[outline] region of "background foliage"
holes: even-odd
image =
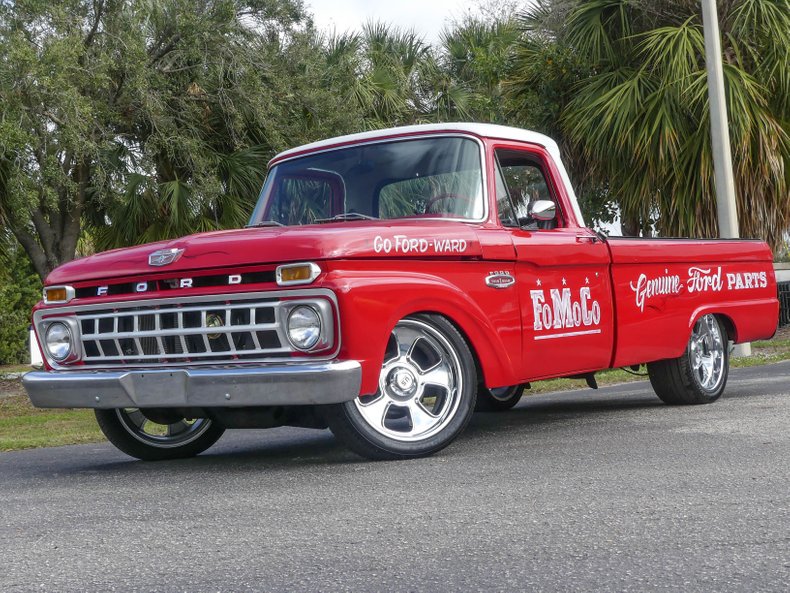
[[[301,0],[19,0],[0,4],[0,254],[4,259],[1,363],[20,360],[30,304],[38,297],[40,279],[56,266],[87,252],[244,224],[259,190],[268,158],[282,149],[334,135],[395,125],[437,121],[485,121],[536,129],[560,141],[587,220],[603,226],[619,217],[627,234],[714,236],[717,231],[709,139],[703,39],[697,0],[585,0],[481,0],[477,9],[449,24],[434,47],[414,33],[379,22],[369,22],[359,34],[332,35],[316,30]],[[733,0],[719,3],[742,235],[767,239],[779,256],[790,221],[790,124],[790,0]]]
[[[536,84],[557,101],[545,116],[575,155],[574,170],[618,206],[628,234],[639,234],[655,229],[665,236],[717,237],[717,230],[704,39],[698,0],[590,0],[586,2],[558,1],[539,4],[522,19],[529,32],[518,43],[516,72],[511,81],[514,93],[529,95]],[[786,0],[739,0],[718,3],[730,132],[742,236],[764,238],[777,250],[790,223],[790,161],[788,126],[790,119],[790,3]]]
[[[0,262],[0,301],[3,305],[0,309],[0,364],[12,364],[29,360],[27,338],[31,316],[30,312],[32,308],[41,297],[41,281],[33,269],[27,256],[21,251],[5,254]]]

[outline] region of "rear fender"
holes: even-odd
[[[779,307],[778,301],[774,299],[759,299],[761,300],[739,301],[716,303],[699,307],[694,310],[689,320],[686,342],[690,336],[693,328],[698,319],[707,314],[714,314],[722,320],[728,333],[728,339],[736,343],[743,343],[765,338],[775,332],[778,325]],[[685,343],[679,349],[679,357],[685,348]]]
[[[665,358],[676,358],[683,355],[695,324],[704,315],[713,314],[724,324],[729,340],[735,343],[742,343],[762,339],[775,332],[778,322],[778,306],[769,300],[716,303],[699,307],[693,311],[689,319],[685,334],[677,336],[671,353]],[[755,313],[755,307],[759,307],[760,313]]]

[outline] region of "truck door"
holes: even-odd
[[[595,233],[574,223],[571,206],[549,154],[540,147],[513,145],[494,145],[492,157],[500,221],[511,234],[516,253],[516,283],[519,295],[523,333],[523,368],[527,379],[575,374],[609,367],[613,345],[613,306],[609,274],[610,258],[608,248]],[[554,201],[556,214],[552,220],[540,221],[531,215],[536,202],[547,200]]]

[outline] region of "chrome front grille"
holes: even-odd
[[[233,303],[213,302],[190,306],[170,305],[152,309],[146,307],[109,312],[78,313],[85,363],[104,362],[131,362],[153,360],[173,360],[262,356],[280,355],[293,351],[281,334],[276,302]]]
[[[37,322],[41,336],[47,325],[63,313],[77,322],[71,326],[79,332],[80,358],[84,365],[97,367],[148,366],[189,363],[211,364],[288,358],[297,351],[288,340],[284,326],[291,308],[300,304],[310,304],[318,310],[328,331],[328,346],[334,342],[334,323],[331,302],[335,300],[331,292],[317,289],[312,291],[269,292],[180,299],[173,298],[87,306],[38,311],[41,317]]]

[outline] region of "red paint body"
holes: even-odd
[[[278,263],[315,261],[323,272],[310,287],[328,288],[337,294],[341,327],[339,359],[359,360],[363,369],[361,394],[375,393],[387,339],[398,320],[418,312],[438,312],[453,321],[467,337],[479,361],[485,383],[492,388],[681,356],[697,318],[711,312],[724,317],[731,339],[742,342],[771,337],[776,330],[779,309],[770,248],[762,241],[655,239],[599,239],[577,219],[572,189],[566,186],[551,151],[538,144],[478,136],[485,150],[489,218],[481,223],[413,219],[344,222],[280,228],[256,228],[200,234],[176,240],[106,252],[71,262],[53,271],[45,284],[79,288],[218,274],[232,274],[257,269],[271,272]],[[542,161],[563,217],[563,228],[533,231],[502,227],[497,220],[494,151],[499,147],[529,152]],[[75,298],[70,305],[247,291],[283,290],[271,280],[256,284],[179,289],[112,296]],[[150,268],[147,257],[156,248],[185,248],[183,257],[165,268]],[[516,278],[511,286],[499,289],[486,285],[486,276],[499,271]],[[437,252],[434,241],[448,239],[465,248],[460,252]]]

